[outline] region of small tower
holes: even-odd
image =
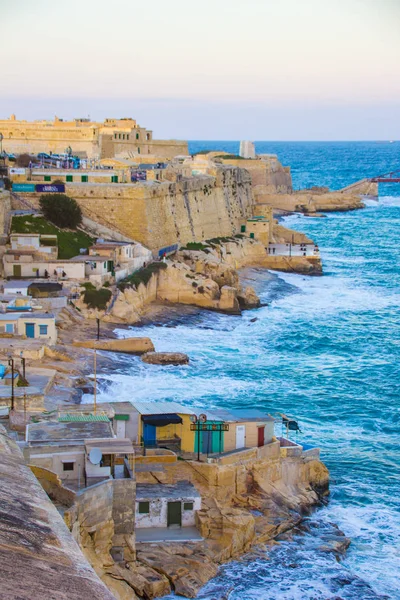
[[[241,141],[240,144],[240,148],[239,155],[243,158],[250,159],[254,159],[256,156],[254,143],[250,141]]]

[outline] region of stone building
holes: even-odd
[[[168,527],[177,528],[195,526],[195,515],[197,511],[201,509],[201,496],[192,483],[182,481],[175,485],[161,484],[137,484],[136,489],[136,512],[135,523],[137,529],[146,528],[163,528]]]
[[[130,118],[114,119],[107,119],[103,122],[94,122],[89,119],[75,119],[71,121],[65,121],[57,117],[52,121],[43,120],[30,122],[16,119],[15,115],[11,115],[10,119],[0,120],[0,130],[3,135],[3,149],[9,153],[32,153],[49,152],[60,154],[71,151],[73,155],[77,155],[83,158],[111,158],[120,153],[139,155],[154,155],[171,158],[177,155],[188,153],[187,142],[172,140],[154,140],[152,131],[139,126],[135,120]]]

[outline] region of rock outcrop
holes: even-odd
[[[188,355],[183,353],[177,352],[148,352],[143,354],[141,358],[142,361],[149,364],[170,365],[180,365],[189,363],[189,359]]]

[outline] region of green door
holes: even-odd
[[[21,277],[22,272],[21,271],[21,265],[13,265],[13,276],[16,277]]]
[[[181,527],[182,521],[182,505],[180,501],[178,502],[168,502],[167,513],[167,527]]]

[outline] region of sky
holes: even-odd
[[[191,0],[72,0],[61,2],[54,0],[18,1],[0,0],[0,26],[2,55],[0,107],[0,119],[15,113],[18,118],[26,119],[90,117],[94,120],[116,117],[133,117],[142,126],[153,130],[155,138],[239,140],[371,140],[400,139],[400,0]]]

